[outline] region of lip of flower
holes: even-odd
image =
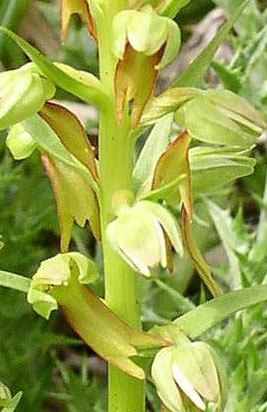
[[[152,202],[144,201],[140,201],[134,207],[129,207],[120,214],[119,217],[109,224],[107,230],[107,235],[113,247],[128,264],[145,276],[150,276],[150,269],[160,264],[162,267],[166,268],[167,264],[166,245],[164,231],[165,231],[176,251],[181,255],[183,252],[179,229],[174,219],[166,209],[159,205]]]

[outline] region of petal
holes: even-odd
[[[179,28],[177,24],[172,20],[168,20],[167,22],[168,32],[167,40],[166,44],[162,58],[160,62],[156,67],[156,69],[162,69],[174,60],[174,59],[178,53],[181,45],[181,33]]]
[[[183,246],[182,242],[180,229],[178,224],[175,219],[167,209],[160,205],[154,202],[146,201],[145,200],[137,203],[137,207],[141,209],[139,210],[145,211],[151,214],[160,224],[163,228],[170,240],[173,246],[177,253],[181,256],[183,255]]]
[[[191,383],[187,378],[182,372],[176,363],[172,363],[172,373],[175,380],[177,384],[188,397],[192,402],[195,406],[197,406],[200,410],[205,411],[206,407],[205,404],[200,396],[194,388]]]

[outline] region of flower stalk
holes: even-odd
[[[106,227],[115,216],[112,210],[112,199],[115,193],[119,190],[131,191],[133,185],[132,181],[133,161],[133,147],[134,143],[129,137],[130,127],[130,118],[126,112],[120,125],[117,123],[115,106],[114,87],[115,66],[116,60],[110,46],[111,20],[106,17],[107,25],[99,24],[98,30],[100,65],[100,78],[102,83],[112,96],[112,103],[105,112],[100,114],[99,129],[99,170],[101,186],[100,204],[102,243],[104,260],[105,282],[105,299],[111,310],[124,321],[137,328],[141,328],[141,324],[137,288],[137,274],[113,249],[106,235]],[[145,412],[145,383],[129,376],[113,365],[109,365],[109,412]]]

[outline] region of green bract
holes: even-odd
[[[123,59],[126,46],[128,42],[136,52],[143,53],[148,56],[154,55],[164,47],[164,51],[160,62],[156,65],[156,69],[161,69],[171,62],[175,57],[179,50],[181,41],[179,28],[175,22],[168,18],[159,16],[148,6],[141,11],[129,10],[123,11],[117,14],[113,21],[113,35],[114,39],[113,50],[115,54],[119,59]]]
[[[185,412],[188,410],[205,411],[208,401],[216,404],[216,411],[222,411],[225,387],[225,376],[222,366],[218,364],[217,356],[213,349],[207,344],[203,342],[191,342],[183,333],[178,333],[175,345],[171,347],[160,350],[156,356],[152,365],[152,375],[159,395],[164,405],[172,412]]]
[[[17,123],[32,115],[40,110],[48,99],[52,98],[55,93],[55,88],[52,82],[40,76],[39,74],[32,71],[30,65],[29,71],[23,70],[17,70],[6,73],[0,75],[0,129],[4,129]]]
[[[167,267],[166,241],[165,236],[166,235],[176,251],[181,255],[183,254],[183,249],[179,227],[173,216],[162,206],[156,203],[148,201],[139,201],[133,206],[122,209],[117,219],[110,223],[107,228],[107,234],[111,244],[116,251],[136,270],[146,276],[150,276],[149,268],[161,264],[162,267]]]

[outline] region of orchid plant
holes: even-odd
[[[6,143],[15,160],[25,159],[37,149],[54,190],[61,234],[60,253],[42,262],[32,279],[0,270],[0,285],[26,292],[28,301],[39,315],[49,319],[51,312],[60,307],[72,327],[88,346],[109,363],[109,412],[145,412],[145,380],[151,374],[165,412],[205,411],[211,406],[218,411],[223,411],[226,394],[226,381],[223,366],[214,349],[206,343],[196,340],[202,333],[237,311],[267,299],[267,286],[256,286],[223,295],[198,247],[191,225],[194,218],[194,197],[201,195],[209,195],[231,184],[238,178],[253,173],[255,162],[248,154],[266,125],[259,113],[238,95],[221,88],[204,90],[199,87],[217,49],[248,2],[244,1],[207,47],[175,82],[172,87],[155,97],[154,92],[159,72],[177,56],[181,42],[180,29],[173,19],[191,0],[61,0],[62,28],[62,43],[66,40],[69,22],[72,14],[78,14],[97,44],[99,55],[99,78],[61,63],[52,62],[24,40],[3,26],[0,30],[16,42],[32,61],[21,68],[0,74],[0,129],[8,129]],[[138,278],[142,275],[149,280],[155,267],[159,265],[171,272],[173,268],[173,251],[182,256],[185,248],[188,252],[199,275],[213,297],[210,301],[180,317],[169,325],[153,327],[150,331],[143,331],[140,316]],[[74,222],[83,227],[88,222],[97,241],[102,243],[105,285],[105,300],[97,296],[90,285],[98,277],[98,268],[94,261],[78,252],[68,251]],[[71,111],[53,99],[57,89],[63,89],[99,110],[98,159],[82,123]],[[149,136],[135,161],[136,143],[141,135]],[[3,385],[1,401],[7,409],[12,397]],[[175,123],[176,136],[172,131]]]

